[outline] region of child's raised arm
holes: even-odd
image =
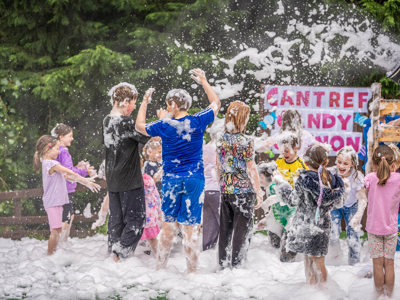
[[[356,213],[350,221],[349,224],[349,226],[355,229],[361,226],[361,220],[364,213],[364,211],[367,205],[367,196],[365,188],[361,188],[358,192],[357,190],[358,206],[358,208]]]
[[[197,68],[190,71],[191,75],[191,78],[197,82],[198,83],[202,85],[204,90],[207,95],[210,104],[209,107],[213,109],[214,113],[215,117],[216,116],[221,106],[221,103],[219,98],[213,88],[211,87],[206,78],[205,73],[203,70]]]
[[[152,93],[154,92],[154,88],[149,88],[145,93],[143,100],[139,109],[138,114],[136,120],[135,127],[136,131],[137,131],[145,135],[148,135],[145,128],[146,124],[146,120],[147,106],[150,101]]]
[[[54,173],[52,172],[56,172],[63,173],[68,181],[76,181],[84,185],[89,188],[92,192],[96,192],[100,191],[101,187],[97,184],[95,183],[93,178],[85,178],[75,173],[71,170],[65,167],[60,164],[57,164],[50,169],[50,174]]]

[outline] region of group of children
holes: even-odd
[[[191,77],[202,86],[209,100],[207,108],[193,115],[187,114],[193,98],[183,89],[173,89],[166,96],[167,109],[158,111],[159,120],[146,124],[146,111],[154,89],[149,89],[145,94],[135,121],[130,115],[135,108],[138,92],[132,84],[120,83],[109,91],[113,107],[103,122],[104,143],[106,152],[105,175],[108,193],[94,227],[103,224],[108,210],[110,214],[108,222],[109,250],[116,262],[130,255],[141,239],[148,239],[157,258],[157,268],[165,267],[176,235],[180,231],[183,236],[183,245],[189,273],[197,269],[201,223],[203,232],[203,251],[213,247],[218,243],[218,261],[220,268],[239,266],[245,258],[253,230],[255,210],[262,207],[266,215],[256,228],[266,227],[272,246],[281,249],[280,259],[284,262],[293,261],[297,253],[305,253],[305,271],[308,284],[327,281],[325,262],[329,243],[333,248],[338,242],[342,217],[344,217],[349,248],[349,265],[359,263],[361,245],[359,233],[361,218],[368,201],[367,227],[370,252],[373,259],[374,281],[378,293],[383,293],[385,284],[389,297],[393,291],[394,277],[394,254],[397,237],[397,210],[400,200],[400,174],[396,173],[400,156],[397,150],[385,145],[377,147],[373,156],[374,172],[364,177],[358,170],[357,155],[351,147],[345,147],[338,152],[335,167],[328,168],[330,149],[312,139],[302,128],[300,114],[291,108],[283,115],[281,131],[268,142],[277,143],[281,155],[275,162],[255,164],[254,140],[244,134],[250,114],[250,107],[241,101],[232,101],[226,112],[223,132],[219,137],[211,135],[211,142],[203,147],[203,135],[208,125],[213,122],[221,104],[215,92],[209,84],[202,69],[193,69]],[[77,181],[98,192],[99,187],[93,180],[96,171],[85,161],[74,167],[67,149],[73,139],[71,130],[61,131],[60,124],[50,135],[41,136],[36,145],[35,166],[39,171],[41,160],[44,191],[43,202],[47,212],[51,231],[48,253],[53,254],[61,228],[69,229],[61,223],[71,223],[74,186],[64,180]],[[144,144],[145,164],[141,165],[140,144]]]

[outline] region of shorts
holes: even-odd
[[[164,222],[177,222],[183,225],[197,225],[201,223],[202,208],[204,196],[202,198],[205,182],[204,178],[193,177],[169,178],[164,177],[162,185],[162,210],[164,214]]]
[[[62,222],[64,223],[68,223],[68,225],[71,221],[71,216],[74,215],[73,204],[73,198],[74,198],[72,194],[68,194],[69,199],[69,203],[63,205]]]
[[[368,240],[370,256],[372,258],[386,257],[384,258],[394,259],[396,249],[397,237],[397,233],[392,234],[388,235],[376,235],[369,233],[368,234]]]
[[[45,209],[48,216],[48,218],[50,230],[51,232],[54,229],[62,228],[62,222],[63,206],[56,206],[54,207],[50,207]]]

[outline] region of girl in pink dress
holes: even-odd
[[[141,240],[147,240],[151,247],[154,254],[156,254],[157,250],[157,236],[160,231],[159,224],[162,217],[160,196],[157,189],[154,181],[152,177],[147,174],[143,174],[143,178],[145,194],[146,210],[146,222],[144,230],[142,235]]]

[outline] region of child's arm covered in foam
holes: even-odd
[[[76,181],[84,185],[89,188],[92,192],[97,192],[101,189],[100,185],[96,184],[92,178],[85,178],[75,173],[71,170],[65,167],[60,164],[57,164],[50,169],[50,174],[54,172],[56,172],[63,173],[66,179],[72,182]]]

